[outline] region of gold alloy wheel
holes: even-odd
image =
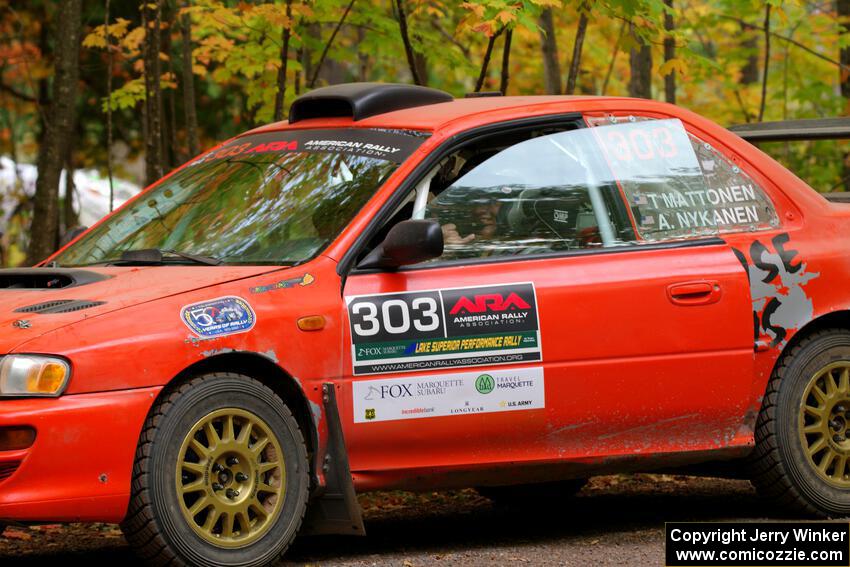
[[[267,533],[279,515],[284,498],[286,482],[283,455],[279,441],[267,424],[253,413],[240,409],[226,408],[212,412],[198,421],[191,429],[183,441],[178,457],[176,475],[176,488],[182,514],[196,534],[209,543],[223,548],[235,548],[249,545]]]
[[[800,408],[799,425],[799,433],[803,448],[811,465],[820,477],[832,485],[844,489],[850,488],[850,405],[850,361],[838,361],[827,365],[814,374],[805,389]]]

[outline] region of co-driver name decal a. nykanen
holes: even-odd
[[[542,360],[541,341],[534,283],[510,283],[495,285],[354,296],[346,296],[352,341],[353,375],[390,373],[458,367],[533,362]]]
[[[537,409],[545,408],[544,370],[540,367],[490,370],[483,372],[465,372],[406,378],[374,379],[360,380],[353,383],[353,407],[355,423],[361,423],[445,416]]]

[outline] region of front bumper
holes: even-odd
[[[33,399],[0,399],[0,427],[15,426],[29,426],[36,429],[35,443],[27,449],[12,451],[0,451],[0,521],[39,522],[99,521],[119,522],[125,515],[129,498],[133,461],[141,429],[148,412],[161,387]]]

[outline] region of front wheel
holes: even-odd
[[[309,471],[304,438],[290,410],[276,394],[258,381],[238,374],[216,373],[200,376],[173,390],[156,403],[145,425],[136,454],[129,511],[121,527],[128,541],[144,559],[163,564],[255,566],[268,565],[278,560],[295,537],[306,509]]]
[[[770,381],[756,425],[756,446],[752,460],[753,482],[760,494],[789,511],[810,516],[837,517],[850,515],[850,330],[830,329],[817,332],[804,338],[783,355]]]

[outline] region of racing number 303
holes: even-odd
[[[358,318],[353,324],[353,328],[356,334],[362,337],[368,337],[378,335],[382,329],[388,334],[405,334],[411,330],[411,324],[416,331],[425,332],[435,331],[442,325],[438,312],[438,303],[434,297],[416,297],[409,303],[401,299],[388,299],[379,305],[370,301],[360,301],[351,306],[351,313]]]

